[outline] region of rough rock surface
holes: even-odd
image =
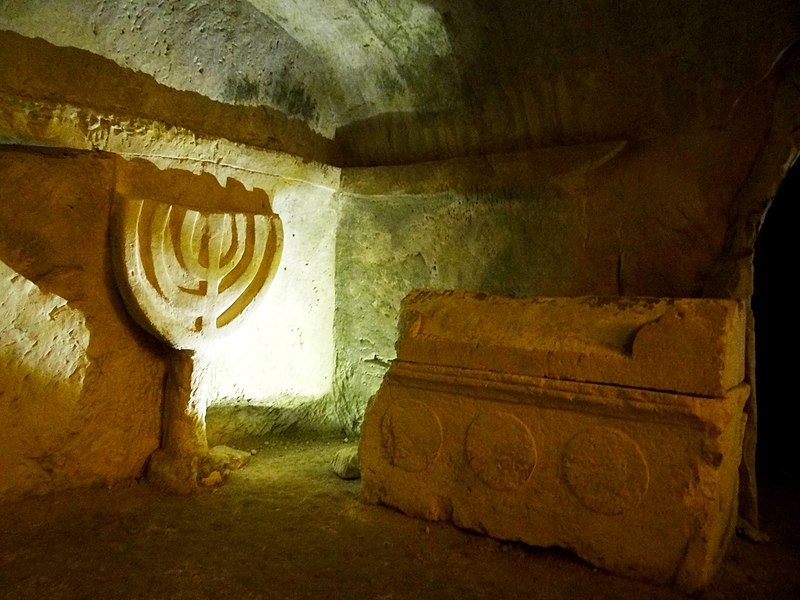
[[[209,397],[202,383],[203,366],[194,366],[195,355],[208,351],[217,339],[230,334],[256,310],[277,270],[283,246],[283,232],[279,217],[272,212],[268,196],[261,190],[248,191],[234,179],[222,189],[212,175],[197,176],[182,170],[161,171],[146,161],[117,162],[111,251],[117,283],[130,313],[142,327],[173,347],[165,392],[160,456],[152,461],[149,473],[165,488],[175,484],[181,493],[197,484],[199,474],[192,458],[204,459],[208,451],[205,416]],[[170,474],[170,457],[177,463]]]
[[[742,304],[728,300],[619,297],[537,298],[512,300],[473,293],[417,290],[404,299],[401,313],[403,326],[397,348],[398,359],[417,363],[509,373],[560,380],[600,383],[632,388],[653,389],[702,396],[722,396],[744,380],[744,344],[745,316]]]
[[[697,297],[724,248],[730,225],[726,215],[739,179],[756,152],[756,144],[743,138],[746,128],[741,123],[729,131],[680,136],[646,142],[551,148],[515,154],[403,167],[343,171],[339,231],[359,234],[338,236],[336,288],[337,399],[340,395],[341,420],[357,428],[367,400],[376,390],[394,355],[400,301],[414,288],[464,289],[516,297],[597,295]],[[676,253],[673,249],[689,243],[693,251]]]
[[[129,311],[144,328],[178,350],[204,351],[217,338],[228,335],[255,309],[263,298],[278,268],[283,248],[283,231],[279,216],[272,212],[269,198],[263,190],[248,191],[237,180],[228,180],[223,188],[211,174],[194,175],[184,170],[160,170],[149,162],[119,160],[116,165],[112,232],[114,244],[111,250],[118,284]]]
[[[6,201],[0,207],[0,260],[4,263],[3,334],[0,413],[6,425],[0,435],[3,473],[0,494],[9,496],[136,477],[158,444],[165,373],[165,349],[142,331],[127,314],[112,279],[108,216],[115,183],[114,156],[98,153],[11,149],[0,152],[1,192]],[[285,215],[287,241],[284,259],[289,269],[276,274],[277,293],[268,297],[251,327],[238,331],[203,358],[195,371],[197,385],[211,401],[246,400],[259,418],[266,410],[282,412],[281,427],[295,425],[298,414],[309,415],[309,428],[320,427],[327,415],[296,407],[314,406],[330,387],[333,360],[331,330],[333,288],[332,247],[327,245],[334,224],[324,206],[330,196],[323,179],[308,184],[294,180],[290,189],[273,175],[250,175],[249,187],[257,183],[278,192],[278,204]],[[285,162],[283,176],[314,172],[314,167]],[[251,418],[241,433],[250,434],[263,424]],[[149,143],[164,143],[166,139],[154,131]],[[217,151],[237,153],[236,148],[216,145]],[[225,411],[217,411],[217,421],[229,418]],[[314,232],[312,239],[297,235],[299,231]],[[262,364],[274,365],[275,371],[263,370]],[[222,168],[228,176],[238,171]]]
[[[737,3],[715,0],[692,6],[680,0],[652,3],[637,1],[623,5],[607,0],[566,5],[526,1],[420,3],[414,0],[331,1],[295,0],[276,3],[259,0],[196,4],[183,12],[160,0],[5,0],[0,28],[91,52],[137,72],[146,73],[164,85],[226,103],[272,109],[307,124],[328,138],[338,137],[354,164],[391,164],[494,151],[612,139],[648,138],[697,127],[714,127],[724,120],[743,92],[767,73],[776,56],[798,37],[800,10],[792,0]]]
[[[224,482],[224,478],[220,471],[214,470],[208,476],[201,478],[200,482],[202,486],[209,487],[214,487]]]
[[[248,464],[252,458],[253,454],[248,451],[240,450],[224,445],[210,447],[207,459],[208,468],[218,471],[223,472],[227,470],[237,470],[242,468]]]
[[[0,498],[139,476],[147,456],[158,446],[161,397],[164,378],[163,350],[143,333],[125,313],[110,276],[107,248],[108,194],[113,179],[113,161],[101,156],[79,153],[2,151],[0,157],[0,257],[2,268],[0,279],[0,412]]]
[[[442,292],[418,292],[404,304],[405,332],[398,346],[398,355],[365,417],[360,448],[364,499],[384,503],[420,518],[446,521],[496,537],[544,546],[559,545],[608,570],[661,583],[674,583],[691,592],[708,585],[716,573],[737,521],[738,468],[741,460],[745,417],[742,409],[750,391],[743,379],[745,329],[741,305],[733,301],[583,298],[519,300]],[[649,362],[655,360],[632,380],[638,361]],[[684,357],[699,368],[692,371],[680,362]],[[653,366],[652,381],[645,379]]]
[[[181,169],[195,174],[212,173],[222,185],[230,178],[239,181],[248,189],[266,190],[283,222],[285,243],[281,266],[259,313],[245,327],[221,341],[203,357],[202,384],[214,406],[211,427],[218,441],[293,427],[327,431],[334,426],[331,411],[320,406],[330,393],[334,362],[333,339],[330,333],[333,316],[336,207],[331,198],[339,180],[339,169],[308,160],[318,146],[303,135],[304,124],[284,118],[272,122],[264,109],[214,103],[197,94],[171,89],[89,53],[58,47],[1,31],[6,61],[0,62],[0,140],[5,143],[56,146],[113,152],[129,159],[144,158],[161,169]],[[296,155],[265,150],[265,148],[291,149]],[[241,419],[241,407],[245,406],[249,417]],[[76,81],[93,83],[76,87]]]
[[[341,435],[327,441],[270,438],[267,446],[252,440],[263,448],[246,469],[231,474],[223,488],[195,497],[168,497],[145,484],[75,490],[48,497],[0,503],[0,571],[1,595],[11,600],[42,598],[214,598],[237,599],[277,596],[288,599],[334,598],[418,600],[422,599],[649,600],[688,600],[684,592],[606,573],[557,549],[533,549],[523,544],[503,542],[452,527],[447,523],[420,522],[390,509],[360,502],[360,482],[340,480],[330,469],[330,456],[343,445]],[[793,487],[764,488],[764,522],[775,541],[762,546],[736,538],[711,589],[691,600],[794,600],[800,596],[800,574],[797,569],[797,541],[800,537],[800,489]]]

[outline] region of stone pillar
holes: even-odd
[[[202,397],[195,376],[194,351],[176,351],[171,359],[165,388],[163,416],[164,420],[162,446],[164,450],[177,456],[200,455],[207,453],[208,447],[205,431],[206,398]]]

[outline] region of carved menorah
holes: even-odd
[[[123,233],[131,238],[124,246],[124,261],[128,268],[129,284],[141,313],[159,315],[147,320],[145,325],[178,349],[199,349],[211,339],[225,333],[225,328],[241,317],[274,272],[279,237],[279,221],[275,215],[256,214],[206,213],[180,206],[149,200],[133,200],[125,199],[120,208],[119,224]]]
[[[151,458],[149,474],[161,484],[176,491],[190,491],[196,487],[200,462],[208,453],[205,423],[206,398],[202,397],[194,357],[215,339],[230,332],[246,318],[263,295],[277,268],[282,248],[282,229],[280,220],[271,210],[266,194],[258,189],[248,193],[242,185],[230,180],[223,189],[211,175],[198,176],[182,171],[160,171],[148,163],[119,161],[113,217],[114,261],[118,284],[128,310],[139,324],[177,350],[170,362],[164,401],[161,447]]]

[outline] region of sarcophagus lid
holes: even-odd
[[[524,375],[569,381],[596,383],[705,396],[721,396],[744,380],[745,311],[741,303],[733,300],[635,297],[591,297],[514,299],[469,292],[416,290],[403,300],[401,330],[397,349],[398,359],[411,362]]]

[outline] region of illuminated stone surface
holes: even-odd
[[[165,350],[130,318],[122,304],[111,268],[109,223],[118,169],[116,157],[102,152],[9,148],[0,152],[0,191],[5,200],[0,207],[0,259],[10,268],[5,288],[1,345],[7,350],[0,367],[0,471],[6,474],[0,483],[0,496],[7,498],[85,485],[101,485],[138,476],[159,443],[166,360]],[[230,335],[216,339],[212,353],[195,355],[194,374],[201,393],[217,412],[207,422],[211,444],[225,443],[233,437],[264,434],[296,423],[304,414],[302,407],[313,404],[330,389],[333,360],[331,329],[333,306],[333,220],[330,199],[337,174],[307,161],[225,143],[188,143],[185,132],[140,128],[138,132],[111,135],[109,143],[158,154],[161,169],[180,165],[169,153],[194,154],[193,170],[207,162],[224,163],[213,170],[217,178],[201,177],[213,190],[225,191],[216,181],[242,176],[247,188],[266,188],[288,231],[281,267],[266,297],[253,305],[245,327],[239,327]],[[232,418],[227,402],[242,402],[250,411],[240,424]],[[72,327],[82,321],[89,332],[88,348],[80,349],[80,327]],[[82,389],[78,382],[81,370],[68,377],[72,365],[86,363]],[[28,285],[41,289],[42,302],[27,293]],[[31,345],[34,351],[24,357],[19,342]],[[320,410],[312,426],[318,427],[326,415]],[[50,304],[65,306],[48,318]],[[229,167],[228,160],[250,167],[246,170]],[[165,172],[152,167],[148,178]],[[36,375],[25,372],[36,361]],[[48,132],[64,134],[56,124]],[[210,194],[205,189],[198,202]],[[54,143],[70,143],[66,137]]]
[[[30,468],[40,460],[43,468],[47,465],[46,453],[60,454],[82,411],[81,398],[90,362],[87,351],[91,337],[84,314],[61,297],[45,291],[0,261],[0,381],[2,385],[0,408],[0,466],[4,475],[0,482],[0,498],[29,485],[42,486],[46,479],[38,468]],[[17,452],[10,443],[17,435],[24,440]]]
[[[128,309],[139,324],[177,350],[172,357],[165,387],[161,446],[151,459],[148,470],[151,480],[168,489],[185,494],[197,488],[202,466],[209,459],[205,418],[208,401],[202,381],[206,374],[205,364],[195,365],[194,354],[206,351],[217,338],[233,330],[262,297],[277,268],[282,248],[282,230],[279,219],[272,212],[267,195],[263,192],[248,192],[234,180],[222,189],[211,175],[199,177],[182,171],[160,171],[150,163],[118,161],[113,220],[113,257],[117,281]]]
[[[248,125],[266,108],[305,122],[326,137],[340,139],[355,164],[401,164],[478,152],[486,154],[501,146],[549,146],[594,140],[654,137],[690,127],[718,126],[750,83],[762,77],[775,57],[797,38],[798,9],[794,0],[770,0],[769,4],[709,2],[700,9],[679,0],[665,0],[656,6],[640,0],[624,5],[606,0],[576,6],[511,0],[500,3],[452,2],[440,5],[412,0],[282,0],[234,0],[194,5],[191,11],[178,11],[162,0],[6,0],[0,15],[0,28],[103,56],[170,87],[229,104],[256,108]],[[129,106],[149,111],[155,100],[149,95]],[[123,81],[120,89],[137,93],[135,83]],[[192,114],[199,126],[211,120]],[[194,110],[183,104],[183,118]],[[226,119],[231,130],[242,126]]]
[[[125,315],[108,266],[109,197],[113,184],[114,160],[107,155],[42,150],[33,152],[8,149],[0,153],[0,369],[0,499],[51,492],[69,487],[110,484],[140,475],[143,464],[158,445],[164,376],[163,351]]]
[[[419,291],[406,300],[402,320],[407,321],[408,334],[400,338],[397,357],[413,357],[413,362],[482,370],[496,370],[535,377],[611,384],[635,388],[655,389],[707,396],[720,396],[744,379],[744,339],[737,334],[744,328],[744,312],[738,303],[708,300],[645,298],[537,298],[512,302],[505,298],[474,294],[462,294]],[[502,359],[494,351],[502,352]]]
[[[559,545],[610,571],[694,590],[710,583],[736,524],[738,474],[748,385],[742,384],[744,317],[742,306],[734,301],[638,298],[549,298],[518,300],[465,293],[418,291],[404,300],[398,355],[365,416],[360,450],[365,500],[387,504],[419,518],[443,520],[496,537],[543,546]]]
[[[200,357],[209,370],[202,380],[209,402],[208,434],[211,443],[227,443],[240,437],[268,434],[299,422],[315,430],[328,426],[336,413],[323,403],[329,398],[335,357],[331,331],[334,309],[334,257],[337,223],[334,196],[340,169],[307,159],[315,153],[301,123],[273,112],[274,120],[263,107],[236,107],[156,84],[151,78],[86,52],[52,46],[43,42],[0,31],[5,61],[0,61],[0,140],[6,142],[104,151],[128,157],[142,157],[162,169],[178,169],[197,174],[209,173],[225,186],[226,179],[239,181],[248,189],[264,189],[283,224],[285,242],[280,267],[265,297],[247,318],[247,325],[218,340],[207,356]],[[100,187],[83,193],[100,194],[105,204],[98,209],[107,215],[114,190],[113,171],[110,178],[86,178],[86,183]],[[109,257],[108,241],[105,237],[93,251]],[[31,100],[42,90],[39,86],[59,88],[45,93],[46,99]],[[294,154],[268,150],[277,146]],[[22,202],[15,210],[30,211]],[[14,99],[6,93],[23,93]],[[18,185],[31,185],[32,178]],[[138,106],[134,116],[129,107]],[[159,420],[160,409],[152,417]]]
[[[253,309],[266,290],[278,267],[283,243],[281,222],[271,211],[269,200],[264,192],[247,192],[241,184],[231,179],[223,190],[211,175],[198,177],[182,171],[160,171],[149,163],[120,161],[118,165],[114,221],[116,274],[128,308],[140,324],[176,349],[203,350],[216,338],[225,335]]]
[[[0,141],[7,143],[106,151],[145,158],[160,166],[208,173],[267,190],[286,227],[285,271],[276,277],[266,311],[217,345],[204,378],[219,441],[309,424],[358,431],[368,398],[376,391],[393,355],[394,327],[400,300],[414,287],[471,289],[520,297],[595,294],[750,298],[753,245],[762,216],[798,147],[797,45],[800,5],[796,0],[693,6],[681,1],[618,3],[448,3],[447,7],[417,2],[336,0],[320,8],[317,0],[214,2],[182,12],[159,0],[9,0],[0,13]],[[755,417],[748,419],[746,517],[757,524],[754,475]],[[157,422],[159,413],[147,396],[145,415],[131,415],[127,393],[113,414],[118,420]],[[59,476],[76,464],[75,453],[41,476],[65,486],[85,479]],[[616,149],[604,164],[586,156],[606,144]],[[24,193],[8,210],[29,213],[32,201]],[[103,439],[130,446],[114,425]],[[126,378],[105,364],[103,383]],[[576,169],[564,168],[564,157],[582,157]],[[754,376],[752,319],[748,374]],[[103,257],[109,254],[102,240],[91,241]],[[756,417],[754,394],[746,411]],[[131,471],[108,469],[114,479]],[[79,278],[97,276],[87,268]]]

